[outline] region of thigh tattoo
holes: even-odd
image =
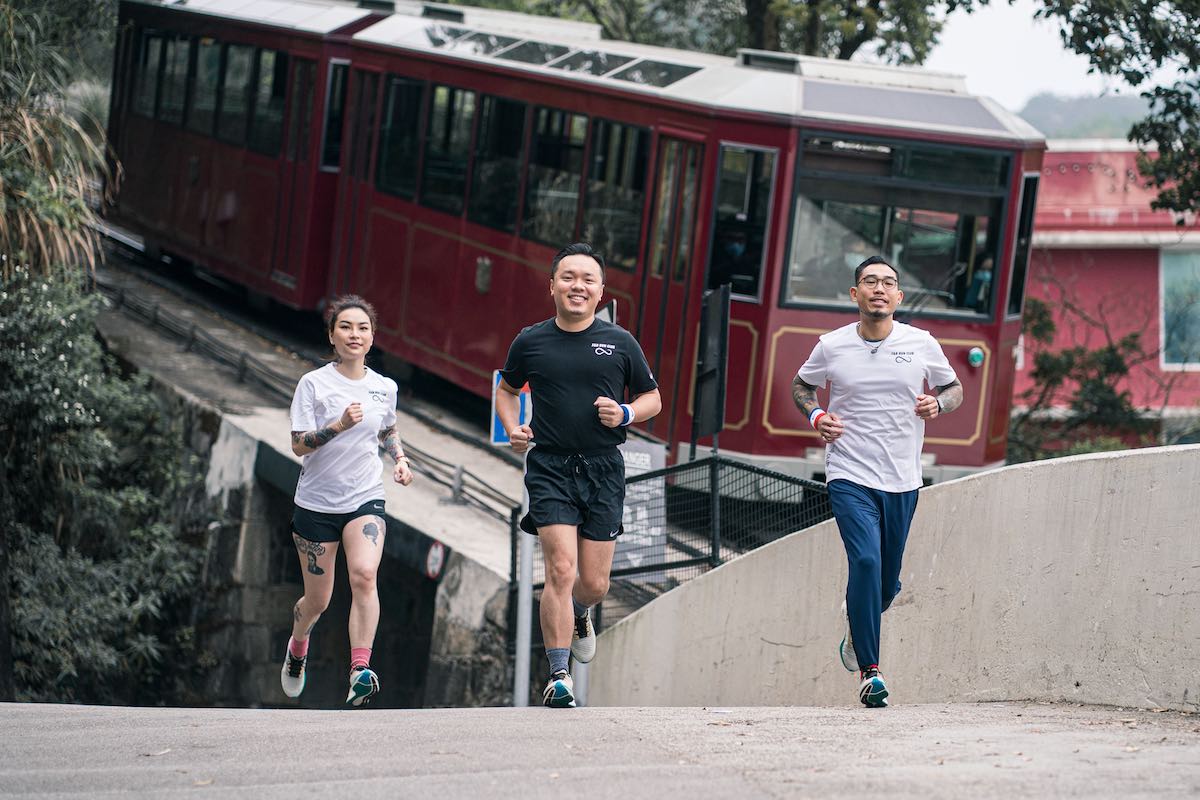
[[[374,546],[377,546],[377,541],[381,533],[386,530],[386,523],[379,517],[371,517],[369,521],[364,525],[362,532],[365,538],[369,539]]]
[[[326,553],[326,549],[324,545],[318,542],[313,542],[296,535],[295,538],[298,550],[307,557],[308,562],[307,567],[308,572],[314,575],[322,575],[326,573],[317,563],[318,557],[322,556]]]

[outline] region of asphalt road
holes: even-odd
[[[0,704],[0,796],[295,798],[301,797],[542,798],[834,798],[858,796],[887,798],[1136,797],[1193,797],[1200,793],[1200,715],[1064,705],[1006,703],[901,706],[872,711],[856,708],[653,708],[389,710],[323,711],[125,708]]]

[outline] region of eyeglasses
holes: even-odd
[[[870,275],[860,279],[859,283],[869,289],[873,289],[880,285],[887,289],[894,289],[898,287],[898,279],[890,276],[881,277]]]

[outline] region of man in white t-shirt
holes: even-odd
[[[928,332],[893,320],[894,313],[903,298],[897,269],[876,255],[858,265],[849,295],[859,306],[859,321],[824,334],[793,381],[793,399],[826,444],[826,477],[831,505],[848,556],[849,574],[846,595],[847,629],[839,649],[844,668],[860,673],[859,699],[865,706],[878,707],[887,705],[888,690],[879,669],[880,618],[901,588],[899,577],[905,544],[922,482],[921,453],[926,422],[961,405],[964,391],[937,341]],[[829,410],[819,407],[816,390],[829,385]]]

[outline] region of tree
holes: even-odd
[[[482,0],[469,3],[542,15],[564,16],[598,23],[606,38],[696,50],[730,56],[740,47],[795,52],[802,54],[847,59],[869,47],[877,58],[893,63],[921,63],[928,54],[942,28],[946,2],[923,3],[916,0],[692,0]]]
[[[1164,70],[1173,70],[1175,79],[1170,85],[1155,85],[1140,92],[1150,105],[1149,115],[1131,127],[1129,140],[1143,147],[1138,167],[1150,186],[1161,190],[1152,207],[1179,213],[1179,225],[1190,224],[1189,217],[1200,210],[1200,5],[1194,0],[1157,0],[1153,2],[1130,2],[1123,0],[1043,0],[1035,16],[1058,22],[1063,45],[1088,58],[1091,70],[1123,79],[1132,88],[1146,87],[1162,76]],[[962,9],[969,12],[976,6],[987,5],[991,0],[948,0],[948,10]]]
[[[199,552],[196,542],[209,517],[194,465],[184,454],[182,433],[144,379],[126,377],[97,341],[94,322],[99,302],[89,289],[89,270],[100,254],[87,197],[93,179],[105,169],[104,148],[73,115],[66,98],[69,46],[46,37],[49,28],[15,2],[0,0],[0,698],[142,703],[183,698],[196,658],[190,623],[202,600],[194,586]],[[47,6],[66,8],[66,0]]]

